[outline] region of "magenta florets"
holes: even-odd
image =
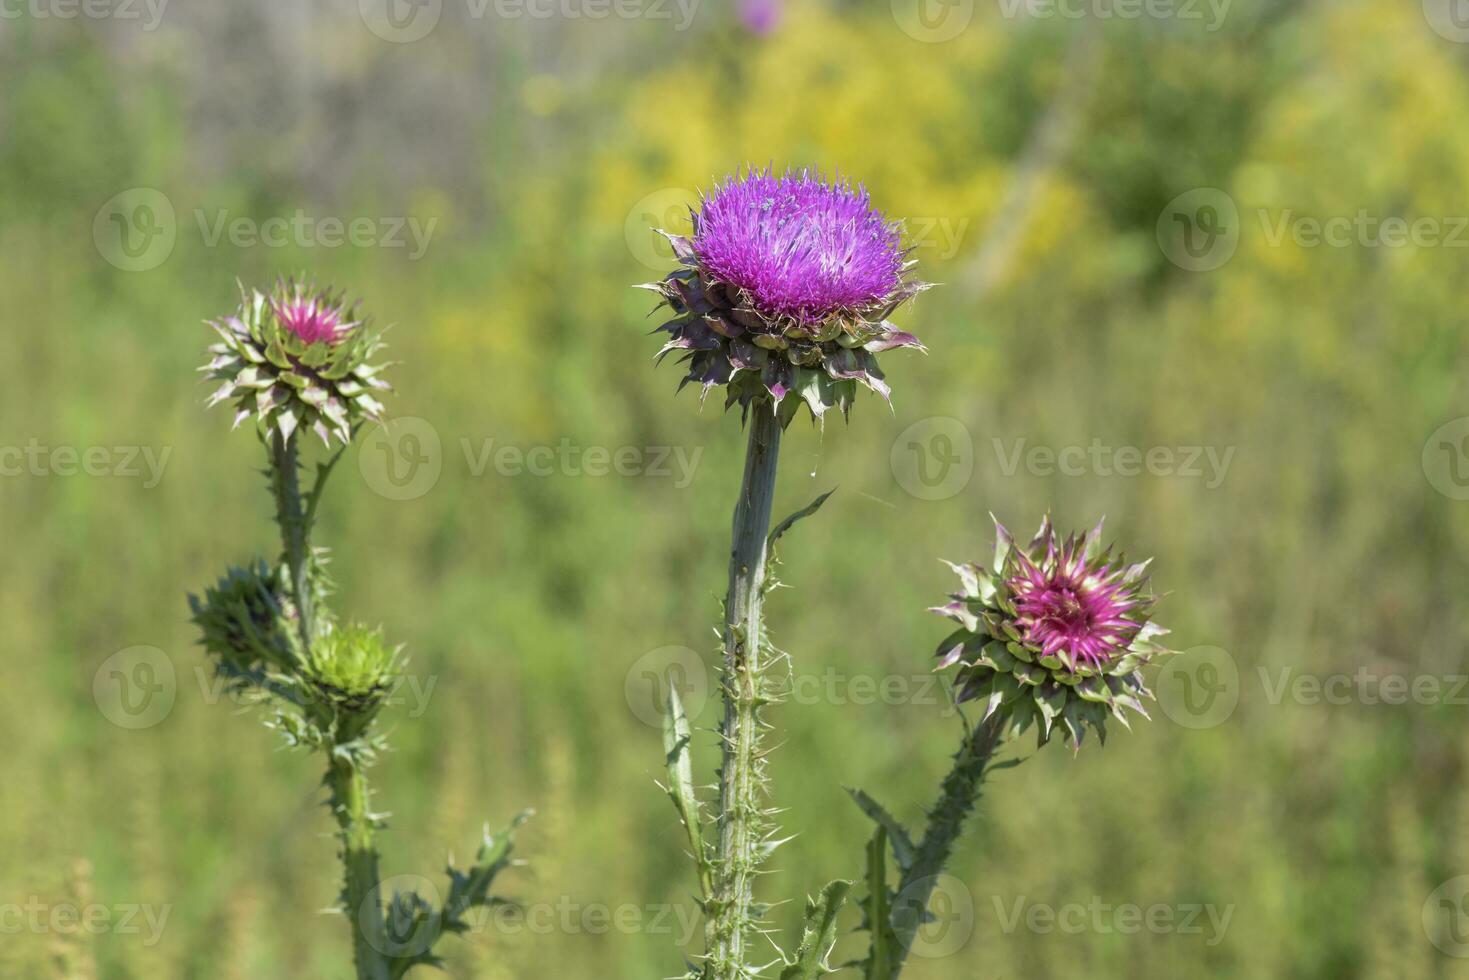
[[[899,228],[872,206],[866,189],[843,181],[827,183],[807,170],[776,177],[771,172],[753,172],[742,178],[729,178],[703,200],[692,245],[702,266],[715,279],[743,290],[757,311],[770,319],[789,319],[808,325],[817,324],[840,312],[870,307],[897,293],[902,283],[904,256]]]

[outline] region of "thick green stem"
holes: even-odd
[[[306,511],[300,494],[298,444],[294,435],[288,440],[276,431],[271,437],[272,480],[277,512],[277,520],[282,536],[285,563],[288,571],[297,612],[303,650],[309,653],[314,635],[314,612],[311,589],[308,581],[310,550]]]
[[[882,980],[893,980],[899,976],[940,876],[947,864],[968,817],[979,799],[988,768],[1003,740],[1003,728],[997,717],[982,723],[966,736],[943,783],[939,797],[929,814],[927,826],[912,863],[901,878],[892,917],[897,942],[890,968]]]
[[[390,950],[385,933],[385,921],[379,898],[379,859],[374,842],[374,826],[369,807],[369,789],[365,772],[360,762],[337,757],[332,759],[327,776],[332,808],[339,827],[345,876],[343,894],[344,910],[352,931],[357,980],[391,980],[386,955]]]
[[[763,805],[765,763],[760,748],[763,725],[758,712],[767,699],[762,674],[766,650],[762,614],[767,545],[782,428],[770,404],[757,404],[752,410],[743,482],[734,513],[724,636],[724,694],[723,745],[718,818],[718,839],[706,930],[706,975],[712,980],[742,980],[748,975],[746,942],[755,926],[753,885],[770,827]]]

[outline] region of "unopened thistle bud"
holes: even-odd
[[[961,624],[939,647],[940,669],[956,665],[959,701],[982,701],[985,720],[998,715],[1012,737],[1036,724],[1043,745],[1058,725],[1064,728],[1072,745],[1079,747],[1088,725],[1105,741],[1105,721],[1111,716],[1127,726],[1126,709],[1146,715],[1142,701],[1151,698],[1140,669],[1173,652],[1154,641],[1168,632],[1150,619],[1156,598],[1148,591],[1147,562],[1129,564],[1101,547],[1101,524],[1085,535],[1059,539],[1047,517],[1027,548],[1016,544],[1007,530],[996,521],[997,545],[992,565],[952,565],[963,585],[948,604],[933,610]]]
[[[269,295],[241,286],[242,300],[237,314],[209,323],[222,341],[209,348],[211,360],[201,369],[223,384],[209,397],[209,406],[233,399],[236,426],[253,417],[263,437],[277,431],[287,442],[297,430],[312,430],[329,447],[334,437],[344,443],[350,441],[352,428],[365,419],[381,422],[383,408],[374,393],[391,389],[378,375],[385,365],[368,363],[382,350],[381,332],[367,319],[357,320],[355,306],[346,302],[341,294],[293,280],[280,280]]]
[[[206,589],[202,597],[190,595],[189,600],[194,622],[203,631],[202,642],[207,651],[238,672],[248,672],[261,668],[271,671],[292,669],[295,660],[287,611],[289,604],[276,572],[262,561],[243,568],[233,567],[214,585]]]
[[[378,707],[387,695],[400,670],[400,648],[387,646],[381,630],[355,624],[331,628],[313,647],[304,673],[315,694],[329,705],[356,713]]]
[[[693,237],[666,234],[681,266],[651,287],[676,314],[658,329],[672,335],[658,356],[682,349],[689,370],[680,387],[697,382],[705,395],[715,386],[726,386],[726,408],[738,403],[745,412],[754,404],[776,411],[786,425],[804,403],[818,420],[832,407],[848,413],[859,383],[888,399],[889,392],[875,355],[898,346],[923,349],[917,338],[896,328],[887,317],[928,285],[907,278],[913,264],[901,243],[900,228],[872,206],[866,189],[801,171],[778,177],[767,171],[729,178],[704,197],[693,217]]]

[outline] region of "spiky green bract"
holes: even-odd
[[[251,417],[267,443],[275,432],[287,443],[297,431],[312,431],[329,447],[334,438],[344,444],[350,441],[353,428],[363,420],[381,421],[384,410],[375,393],[391,389],[378,375],[386,365],[370,363],[382,349],[381,332],[367,319],[355,320],[355,309],[339,293],[291,280],[282,280],[268,294],[241,286],[241,304],[236,314],[209,323],[221,341],[209,347],[210,361],[200,369],[222,384],[208,399],[208,406],[233,400],[236,427]]]
[[[1084,536],[1059,539],[1047,517],[1028,546],[1021,548],[996,520],[997,546],[992,564],[952,565],[962,584],[949,603],[933,609],[961,626],[939,645],[940,669],[956,665],[959,701],[982,701],[984,719],[999,718],[1009,736],[1018,736],[1034,725],[1043,746],[1057,727],[1064,729],[1072,746],[1078,748],[1089,727],[1105,742],[1107,719],[1114,718],[1127,727],[1126,709],[1148,716],[1141,702],[1153,696],[1144,683],[1141,668],[1173,652],[1154,641],[1168,632],[1150,619],[1156,598],[1148,591],[1147,562],[1131,564],[1103,549],[1100,523]],[[1033,607],[1047,603],[1047,611],[1038,617]]]
[[[670,335],[657,357],[682,350],[688,371],[679,388],[697,382],[704,398],[713,387],[726,387],[726,409],[738,404],[747,417],[752,406],[776,413],[783,426],[789,424],[804,404],[818,421],[834,407],[847,417],[860,383],[888,400],[891,393],[875,355],[897,347],[924,349],[916,337],[897,328],[888,317],[930,284],[903,280],[894,292],[867,305],[841,311],[816,324],[789,317],[769,317],[758,310],[747,291],[715,279],[701,264],[690,238],[662,232],[672,244],[680,266],[661,281],[642,285],[658,294],[674,315],[657,329]]]

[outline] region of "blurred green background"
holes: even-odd
[[[254,716],[215,696],[183,600],[232,562],[277,550],[256,440],[201,404],[202,320],[231,311],[237,287],[303,268],[354,292],[391,331],[395,414],[414,420],[351,453],[331,488],[318,538],[335,549],[341,613],[383,624],[410,651],[417,688],[388,717],[397,750],[379,765],[386,873],[437,877],[446,852],[469,856],[479,825],[537,807],[505,891],[541,913],[524,928],[495,924],[445,948],[452,977],[672,977],[693,881],[659,774],[659,732],[645,723],[648,671],[696,656],[710,666],[743,443],[738,419],[675,389],[679,371],[653,367],[647,295],[627,288],[670,267],[652,234],[714,180],[744,164],[809,165],[855,177],[906,227],[924,278],[941,283],[901,317],[933,353],[886,355],[895,408],[865,397],[848,424],[791,428],[777,510],[840,487],[823,512],[792,532],[770,617],[776,641],[792,653],[800,697],[776,711],[775,797],[792,832],[762,887],[788,937],[803,893],[859,870],[869,828],[842,788],[860,785],[915,822],[944,771],[960,725],[927,677],[950,573],[935,560],[987,554],[991,512],[1024,531],[1048,508],[1067,527],[1108,516],[1111,535],[1154,563],[1163,619],[1188,655],[1160,683],[1154,720],[1074,755],[1056,745],[995,777],[913,980],[1068,977],[1427,978],[1469,976],[1469,741],[1465,655],[1469,400],[1464,323],[1469,157],[1469,15],[1437,0],[1062,2],[632,4],[602,19],[596,0],[525,9],[491,3],[146,5],[27,0],[0,18],[0,365],[5,680],[0,685],[0,976],[30,978],[346,978],[347,928],[331,915],[338,875],[315,757],[285,752]],[[696,465],[596,476],[559,456],[546,476],[482,462],[485,447],[668,447]],[[141,645],[152,676],[158,698],[141,720],[125,711],[115,655]],[[1387,677],[1440,681],[1440,693],[1389,705],[1373,694]],[[1019,909],[1088,909],[1065,929],[1012,924]],[[1174,925],[1126,929],[1119,906],[1165,907]],[[48,916],[65,907],[102,909],[91,931]],[[55,449],[96,450],[92,476]],[[629,906],[622,929],[581,913]],[[1124,476],[1129,447],[1156,464]],[[358,220],[357,244],[326,245]]]

